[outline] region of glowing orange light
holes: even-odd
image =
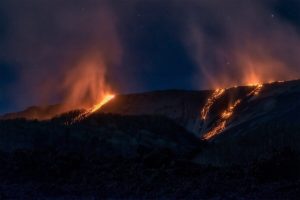
[[[218,98],[224,93],[225,89],[218,89],[216,90],[215,90],[211,97],[208,99],[204,107],[201,112],[201,117],[204,121],[206,119],[211,107]]]
[[[208,132],[202,137],[206,140],[208,140],[215,136],[219,134],[226,128],[226,123],[227,125],[228,120],[233,114],[234,110],[241,102],[241,100],[239,99],[235,101],[233,105],[232,103],[221,115],[221,118],[217,125],[213,127],[211,131]]]
[[[103,99],[102,98],[101,102],[93,106],[93,107],[90,111],[91,113],[95,112],[101,108],[102,106],[106,104],[116,96],[113,94],[107,94],[109,95],[105,95]]]
[[[66,125],[71,125],[75,123],[76,122],[82,121],[82,120],[86,118],[93,113],[99,110],[102,106],[106,104],[114,98],[115,98],[115,95],[113,94],[107,94],[109,95],[105,95],[102,100],[98,104],[94,105],[91,109],[87,110],[79,115],[80,116],[75,117],[71,122],[67,122]]]
[[[226,127],[227,124],[229,119],[231,118],[234,113],[235,108],[243,101],[241,99],[237,99],[233,104],[229,105],[227,109],[222,113],[221,112],[220,118],[214,127],[209,131],[203,135],[203,139],[208,140],[218,135],[222,132],[223,132]],[[250,91],[247,95],[247,97],[253,96],[257,96],[261,92],[263,85],[261,84],[256,84],[254,89]],[[210,98],[209,98],[210,100],[213,96]]]
[[[210,139],[221,132],[226,128],[226,121],[223,121],[216,126],[210,131],[203,136],[203,139],[208,140]]]
[[[255,96],[259,95],[259,94],[261,91],[263,87],[263,85],[261,84],[256,84],[258,85],[254,85],[257,86],[246,96],[250,96],[254,95]]]
[[[221,119],[226,119],[230,118],[233,114],[233,112],[237,105],[238,106],[241,102],[241,101],[239,98],[238,100],[233,103],[235,104],[230,105],[228,109],[222,113],[221,117],[223,118]]]

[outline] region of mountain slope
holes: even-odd
[[[219,165],[237,163],[249,163],[254,160],[258,160],[270,157],[274,152],[283,150],[287,148],[300,153],[299,143],[300,139],[300,81],[289,81],[291,82],[266,84],[259,95],[245,102],[238,107],[227,128],[219,135],[212,140],[210,145],[201,153],[196,160],[201,163],[209,163]]]
[[[207,111],[207,115],[205,119],[201,118],[202,111],[214,91],[183,91],[177,90],[161,91],[137,94],[119,95],[95,113],[87,118],[86,120],[94,121],[98,115],[109,113],[121,116],[128,116],[129,121],[138,119],[141,115],[158,116],[163,116],[170,119],[174,122],[183,127],[189,132],[195,135],[194,139],[199,141],[210,131],[223,122],[222,115],[228,108],[236,102],[239,102],[232,110],[222,130],[218,132],[208,140],[209,145],[195,158],[195,161],[204,164],[224,165],[234,163],[239,164],[252,162],[257,159],[262,159],[270,156],[275,150],[279,151],[287,147],[297,152],[300,152],[298,145],[300,141],[299,135],[300,113],[300,80],[295,81],[277,82],[263,85],[258,92],[254,92],[257,86],[244,86],[225,89],[223,93],[215,100]],[[62,121],[72,121],[80,112],[71,115],[58,117]],[[8,116],[21,117],[31,116],[31,112],[24,111],[20,116],[17,112]],[[41,116],[44,112],[44,109],[38,109]],[[86,125],[84,129],[90,129]],[[185,133],[183,137],[188,137]]]
[[[91,197],[124,198],[181,198],[226,199],[230,198],[263,199],[298,199],[300,180],[300,136],[300,81],[289,81],[291,82],[265,84],[258,93],[252,92],[258,86],[236,87],[224,90],[210,106],[206,106],[208,101],[215,91],[163,91],[139,94],[119,95],[95,113],[78,118],[84,111],[79,110],[65,113],[48,120],[28,120],[35,116],[46,116],[50,110],[37,107],[23,112],[10,115],[14,118],[24,117],[29,119],[0,119],[0,199],[36,199],[61,197],[75,199],[87,199]],[[203,140],[204,136],[224,120],[224,110],[226,122],[223,130],[207,140]],[[228,108],[240,101],[231,111],[233,115],[228,115]],[[205,107],[209,107],[205,119],[202,111]],[[38,113],[32,116],[32,110]],[[56,106],[48,107],[55,110]]]

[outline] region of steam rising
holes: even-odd
[[[47,105],[55,103],[62,103],[61,112],[74,109],[86,108],[95,104],[107,93],[111,91],[109,83],[109,70],[119,64],[122,58],[122,46],[118,35],[117,24],[118,22],[113,9],[106,1],[77,1],[67,0],[58,2],[50,0],[30,0],[28,1],[9,1],[5,2],[3,9],[17,14],[12,15],[8,15],[9,21],[13,22],[9,29],[11,34],[2,47],[11,60],[16,60],[17,64],[22,64],[21,68],[16,69],[20,74],[18,86],[14,91],[17,91],[14,95],[17,104],[24,108],[30,105]]]
[[[93,106],[97,103],[102,100],[102,98],[110,92],[109,86],[106,81],[106,67],[101,58],[95,57],[87,57],[86,59],[78,63],[78,65],[73,67],[71,71],[66,73],[62,86],[62,88],[65,92],[63,105],[67,107],[67,109],[85,108],[89,108]]]
[[[6,20],[10,24],[6,27],[7,37],[1,42],[0,49],[1,54],[8,63],[16,63],[14,71],[19,72],[18,81],[15,88],[9,88],[13,92],[9,96],[20,109],[32,105],[46,105],[56,103],[62,103],[62,111],[78,108],[87,108],[99,102],[104,95],[114,92],[118,80],[125,79],[120,82],[130,85],[137,80],[152,80],[157,77],[148,78],[148,66],[159,68],[156,63],[168,63],[170,62],[141,61],[144,53],[155,54],[158,47],[149,45],[152,42],[144,43],[145,38],[162,42],[160,54],[166,52],[166,56],[160,55],[161,60],[172,58],[173,53],[180,52],[184,49],[188,52],[189,58],[184,58],[182,66],[170,66],[170,74],[177,72],[176,67],[185,67],[186,60],[191,59],[194,63],[197,72],[194,78],[197,88],[221,88],[237,85],[245,85],[280,80],[295,79],[300,77],[300,37],[294,25],[284,19],[273,9],[278,0],[201,0],[131,1],[87,0],[83,1],[65,0],[61,1],[45,0],[31,0],[21,1],[2,0],[0,4],[0,14],[5,13]],[[173,47],[169,47],[174,38],[169,40],[165,36],[175,31],[173,36],[183,43],[174,45],[175,51],[169,52]],[[170,28],[163,29],[166,33],[161,37],[160,27],[165,25],[165,21]],[[142,77],[135,78],[126,77],[131,73]],[[147,86],[150,82],[137,84]],[[126,59],[123,59],[123,52],[126,52]],[[183,80],[191,77],[182,77]],[[153,55],[149,55],[150,61]]]
[[[300,47],[300,37],[293,26],[279,17],[274,11],[270,5],[277,1],[248,1],[230,0],[225,3],[215,0],[193,2],[193,8],[189,10],[189,22],[187,26],[188,31],[186,37],[187,46],[190,53],[199,67],[199,73],[196,79],[201,86],[218,88],[239,85],[246,85],[281,80],[286,80],[299,78],[300,74],[300,61],[299,57]]]

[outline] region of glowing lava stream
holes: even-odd
[[[208,140],[216,136],[222,132],[225,129],[229,119],[234,113],[235,108],[243,101],[241,99],[237,99],[233,104],[229,105],[229,107],[221,114],[220,118],[214,127],[209,131],[203,135],[203,139],[206,140]],[[253,90],[248,93],[246,97],[256,96],[260,93],[263,86],[262,84],[258,84]],[[208,107],[210,108],[212,104]],[[210,111],[208,110],[206,114]],[[212,98],[214,96],[213,94]],[[204,109],[202,111],[205,109],[205,106]],[[211,99],[210,97],[209,99]],[[205,121],[205,118],[204,119]]]
[[[241,100],[239,99],[235,101],[234,104],[230,105],[221,115],[221,117],[219,121],[218,121],[216,126],[210,131],[205,134],[204,133],[203,139],[208,140],[222,132],[226,127],[227,122],[229,118],[233,115],[234,111],[234,110],[241,102]]]
[[[221,97],[221,96],[225,91],[225,89],[217,89],[217,91],[216,89],[210,98],[209,96],[209,98],[204,106],[204,107],[201,112],[201,116],[202,120],[206,120],[206,119],[211,107],[217,99]]]
[[[103,99],[99,103],[95,105],[91,108],[82,113],[78,116],[74,118],[71,122],[66,124],[66,125],[70,125],[75,123],[76,122],[80,121],[87,117],[93,113],[97,111],[106,104],[114,98],[115,98],[115,95],[113,94],[107,94],[109,95],[105,95]]]
[[[92,107],[94,108],[92,108],[87,112],[92,113],[98,110],[104,105],[106,104],[116,96],[112,94],[107,94],[109,95],[105,95],[105,96],[100,103],[97,104]]]
[[[255,96],[259,95],[260,92],[263,86],[262,84],[257,84],[259,85],[256,85],[255,89],[250,92],[247,96],[248,97],[254,95]]]

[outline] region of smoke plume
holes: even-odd
[[[113,9],[106,1],[77,1],[67,0],[61,1],[43,0],[39,1],[33,0],[27,1],[6,1],[2,8],[7,12],[8,21],[12,22],[7,29],[10,33],[1,48],[2,52],[6,51],[6,59],[9,57],[11,61],[18,63],[18,68],[19,78],[17,86],[14,90],[14,98],[18,106],[25,107],[31,104],[40,105],[52,104],[58,102],[63,102],[62,111],[88,107],[98,102],[103,95],[111,90],[109,83],[109,70],[119,64],[122,58],[122,47],[117,28],[118,21]]]
[[[300,38],[298,32],[292,24],[282,18],[274,8],[278,1],[266,0],[248,0],[244,1],[234,0],[222,1],[214,0],[204,1],[191,1],[188,10],[188,21],[186,25],[187,32],[185,38],[188,50],[199,67],[199,72],[196,78],[197,84],[207,88],[227,87],[237,85],[244,85],[268,82],[273,81],[295,79],[300,77],[300,60],[298,54],[300,51]]]
[[[277,0],[176,0],[154,1],[76,0],[63,0],[59,1],[49,0],[1,0],[0,5],[0,59],[13,64],[10,70],[19,74],[13,76],[15,81],[9,86],[5,86],[5,95],[14,101],[17,110],[32,105],[45,105],[63,102],[63,111],[77,108],[86,108],[96,103],[106,94],[126,85],[126,92],[142,91],[163,88],[176,86],[188,89],[221,88],[237,85],[245,85],[280,80],[296,79],[300,77],[300,60],[298,54],[300,50],[300,39],[299,34],[300,20],[291,20],[291,13],[284,13],[280,8],[300,6],[296,1],[290,0],[283,1]],[[196,87],[190,83],[191,78],[195,80]],[[295,9],[297,14],[299,9]]]

